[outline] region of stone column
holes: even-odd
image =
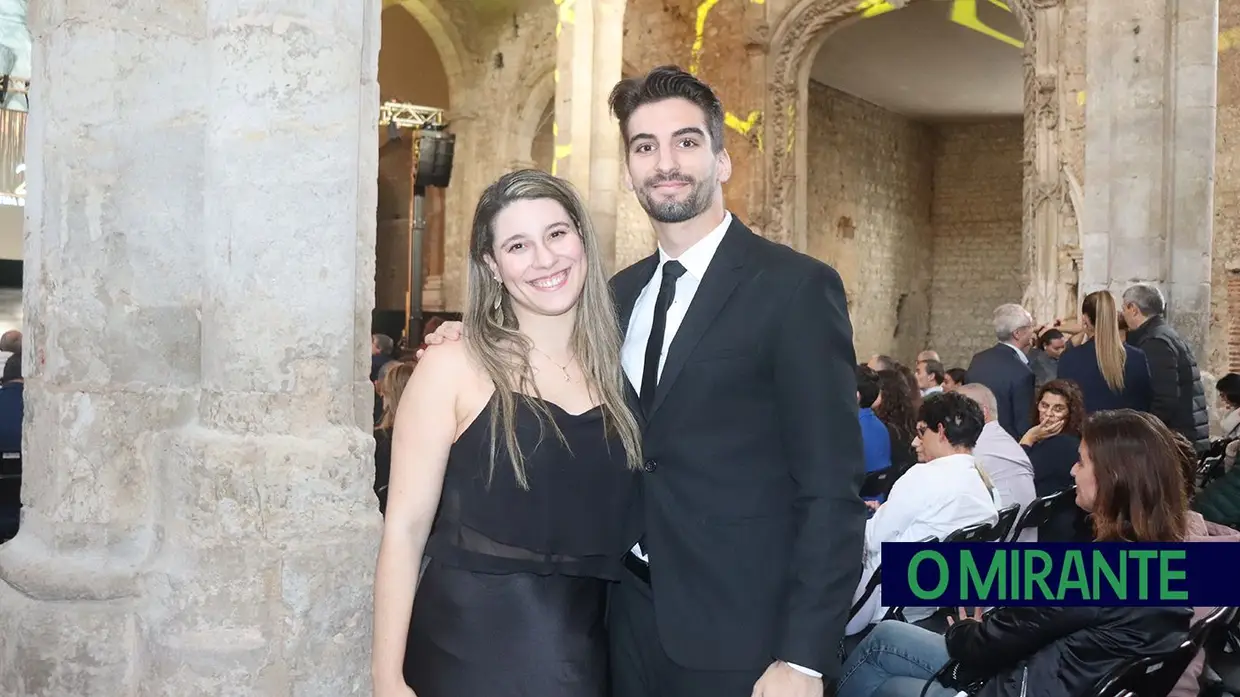
[[[370,596],[379,520],[372,493],[368,352],[375,228],[379,2],[314,0],[283,6],[277,15],[223,0],[144,4],[45,0],[31,6],[35,70],[29,131],[30,192],[27,213],[25,506],[21,533],[0,549],[0,622],[7,638],[0,653],[0,693],[9,697],[288,695],[334,697],[369,694]]]
[[[593,106],[591,141],[591,170],[587,202],[600,244],[600,250],[609,276],[616,271],[616,239],[618,199],[621,188],[622,145],[617,122],[611,115],[608,100],[612,88],[622,79],[624,19],[627,0],[594,0],[594,57],[591,83],[594,89],[589,101]]]
[[[623,59],[623,23],[626,0],[556,0],[559,7],[555,109],[555,156],[553,172],[573,183],[585,198],[599,237],[602,256],[609,272],[614,270],[616,254],[616,225],[620,175],[620,143],[617,127],[606,103],[611,90],[622,77]]]
[[[441,292],[447,310],[462,312],[467,306],[467,273],[471,228],[476,205],[484,189],[497,178],[504,170],[492,170],[487,157],[494,154],[495,121],[479,116],[479,107],[464,108],[454,107],[446,116],[451,129],[456,136],[452,181],[445,191],[444,258]]]
[[[1118,293],[1134,282],[1158,283],[1167,295],[1170,320],[1200,356],[1204,356],[1210,313],[1210,258],[1212,241],[1218,15],[1218,0],[1088,0],[1087,75],[1083,292],[1107,287]]]
[[[592,124],[596,111],[593,102],[594,29],[593,12],[595,0],[555,0],[558,7],[558,20],[556,25],[557,55],[555,74],[556,85],[554,130],[555,134],[555,158],[553,162],[553,173],[572,182],[584,196],[589,191]]]

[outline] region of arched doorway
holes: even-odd
[[[382,34],[379,61],[380,102],[394,101],[442,109],[450,109],[452,84],[459,81],[459,69],[453,43],[437,22],[432,7],[412,0],[405,2],[385,2],[382,14]],[[412,212],[412,152],[414,133],[392,129],[380,129],[376,243],[375,310],[383,317],[400,315],[403,327],[409,271],[409,235]],[[425,212],[427,223],[424,257],[423,310],[434,311],[444,309],[443,291],[445,190],[430,187],[427,191]],[[395,322],[383,321],[384,329],[392,333]]]
[[[813,113],[810,85],[821,46],[828,65],[818,65],[819,75],[860,93],[866,86],[886,88],[888,97],[904,97],[900,107],[916,117],[918,104],[907,94],[925,86],[908,79],[918,71],[910,54],[910,44],[882,46],[876,56],[887,67],[882,75],[866,74],[874,65],[849,59],[853,71],[842,76],[838,68],[857,37],[883,28],[880,23],[915,24],[920,13],[938,18],[940,31],[991,43],[988,51],[1009,51],[1009,61],[1021,65],[1015,84],[1003,86],[1019,92],[1019,114],[983,114],[987,119],[1010,118],[1005,138],[1018,144],[1009,164],[1017,169],[1018,197],[1006,199],[1010,216],[1019,217],[1019,238],[1012,239],[1007,251],[1016,250],[1006,302],[1024,302],[1039,319],[1068,315],[1077,302],[1071,247],[1076,244],[1075,221],[1059,151],[1058,7],[1030,0],[877,2],[861,13],[853,0],[799,0],[781,20],[772,38],[765,138],[770,186],[767,199],[768,235],[798,249],[821,255],[852,253],[856,259],[843,259],[865,272],[872,270],[871,256],[881,253],[858,239],[863,222],[874,224],[872,211],[864,206],[850,213],[841,206],[829,220],[810,208],[811,202],[832,195],[810,173],[810,132]],[[937,339],[928,333],[934,295],[930,281],[922,280],[924,301],[919,304],[916,287],[886,289],[886,318],[857,343],[887,341],[886,350],[911,351],[913,345]],[[933,240],[930,212],[925,212],[922,231]],[[881,203],[889,208],[914,205],[889,199]],[[858,181],[836,174],[843,185],[857,187]],[[941,84],[937,89],[942,94],[964,92]],[[887,143],[871,143],[873,148],[898,146],[891,138]],[[823,247],[823,239],[836,240],[834,251]],[[944,183],[933,179],[933,161],[929,175],[932,189]],[[921,116],[947,121],[944,114],[927,113]],[[811,241],[811,227],[826,228]],[[893,165],[876,159],[868,164],[874,167]],[[943,148],[952,146],[952,138],[940,138]],[[953,129],[940,126],[941,135],[950,136]],[[932,211],[933,198],[919,201]],[[904,68],[890,66],[891,61],[906,61]],[[862,94],[862,102],[882,95]],[[823,153],[814,166],[824,169]],[[928,113],[934,103],[919,106]],[[831,48],[838,39],[841,52]],[[900,155],[908,164],[909,152]]]

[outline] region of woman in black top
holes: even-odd
[[[852,653],[844,666],[837,694],[841,697],[953,697],[962,691],[980,697],[1068,697],[1081,694],[1128,659],[1170,651],[1185,641],[1193,612],[1187,607],[1000,607],[971,619],[963,613],[943,636],[904,622],[882,621]],[[1096,413],[1085,428],[1079,463],[1073,469],[1079,507],[1091,512],[1095,538],[1098,542],[1182,542],[1188,531],[1186,451],[1168,429],[1149,415],[1126,410]],[[958,661],[959,682],[951,687],[929,680],[949,660]]]
[[[872,406],[874,414],[887,426],[891,442],[891,467],[901,472],[917,462],[917,455],[912,443],[916,435],[915,431],[917,410],[920,405],[920,395],[911,390],[907,378],[898,370],[879,370],[880,392],[879,397]]]
[[[564,182],[539,171],[523,170],[504,175],[483,193],[474,217],[463,341],[429,347],[403,393],[395,422],[390,490],[375,582],[373,677],[376,697],[606,697],[608,685],[604,612],[607,582],[619,578],[627,538],[623,527],[640,463],[640,431],[625,401],[620,360],[620,336],[595,236],[583,204]]]
[[[1036,392],[1035,403],[1038,422],[1023,435],[1020,442],[1029,457],[1034,473],[1035,492],[1039,499],[1071,487],[1074,483],[1072,469],[1079,459],[1080,438],[1086,417],[1082,397],[1074,382],[1058,379],[1045,384]],[[1085,513],[1078,507],[1070,505],[1061,509],[1045,524],[1038,528],[1038,542],[1088,541],[1092,537],[1085,523]]]

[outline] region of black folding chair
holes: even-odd
[[[1221,477],[1225,472],[1225,459],[1223,455],[1218,457],[1204,458],[1200,461],[1196,471],[1194,483],[1197,491],[1203,490],[1214,481]]]
[[[1217,439],[1212,441],[1208,449],[1199,456],[1194,482],[1197,490],[1202,489],[1224,474],[1226,450],[1228,445],[1235,439]]]
[[[1038,528],[1046,524],[1058,512],[1069,505],[1074,505],[1076,496],[1076,487],[1072,486],[1066,489],[1032,501],[1021,516],[1012,533],[1012,539],[1017,539],[1023,531],[1032,528]]]
[[[1160,654],[1148,655],[1128,660],[1101,680],[1091,689],[1083,693],[1080,697],[1164,697],[1169,694],[1194,658],[1220,629],[1225,628],[1233,614],[1234,608],[1218,608],[1190,628],[1188,638],[1173,650]]]
[[[871,577],[862,596],[851,607],[849,615],[850,620],[859,612],[874,593],[881,585],[881,574],[882,568],[880,564]],[[889,608],[882,620],[896,619],[894,620],[905,621],[902,607]],[[939,539],[931,535],[918,541],[919,545],[935,541]]]
[[[995,542],[996,527],[992,524],[983,522],[961,528],[951,533],[941,541],[945,543],[983,542]],[[904,622],[908,621],[904,612],[905,606],[890,607],[883,619],[894,619]],[[936,538],[931,537],[923,540],[922,543],[932,541]]]
[[[994,523],[983,522],[961,528],[948,535],[942,542],[948,543],[993,542],[998,540],[998,528]]]
[[[861,497],[866,498],[882,498],[888,495],[896,481],[909,467],[893,465],[883,469],[868,473],[865,478],[861,490]]]
[[[995,524],[996,534],[995,541],[999,542],[1003,542],[1007,541],[1021,513],[1021,508],[1020,504],[1014,504],[1010,506],[1000,510],[998,514],[998,519]]]

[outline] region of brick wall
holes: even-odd
[[[1218,59],[1213,248],[1212,253],[1212,304],[1211,331],[1204,360],[1199,360],[1203,369],[1220,375],[1225,368],[1235,369],[1240,363],[1240,321],[1236,318],[1240,310],[1240,295],[1231,289],[1236,277],[1227,270],[1240,267],[1240,247],[1237,243],[1240,226],[1240,110],[1240,45],[1236,45],[1233,30],[1240,26],[1240,2],[1229,1],[1219,3],[1219,29],[1231,39],[1226,42],[1221,41]]]
[[[934,192],[931,220],[934,243],[930,317],[931,345],[949,366],[966,367],[971,354],[995,342],[991,324],[992,310],[1000,304],[1021,301],[1022,199],[1022,125],[1019,118],[988,123],[939,125],[935,127]]]
[[[1229,349],[1226,366],[1227,372],[1235,372],[1240,373],[1240,322],[1229,322],[1225,325],[1226,335],[1226,342]],[[1226,291],[1226,300],[1229,307],[1240,308],[1240,272],[1233,271],[1227,274]]]
[[[808,253],[836,267],[847,289],[857,352],[861,361],[873,353],[887,353],[909,361],[922,346],[929,332],[928,306],[932,177],[932,132],[925,126],[813,81],[809,85],[807,154],[808,174],[807,189]]]

